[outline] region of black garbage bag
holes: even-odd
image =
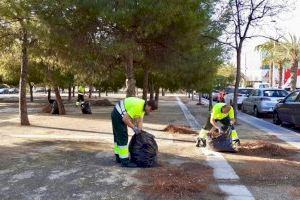
[[[50,100],[48,101],[51,103],[51,112],[49,113],[54,114],[59,114],[58,104],[56,100],[53,100],[50,102]]]
[[[157,160],[158,146],[153,135],[144,131],[141,132],[143,133],[138,134],[134,134],[131,139],[129,146],[129,149],[131,162],[135,163],[140,167],[152,167],[157,166]]]
[[[208,136],[207,142],[208,144],[208,148],[215,151],[222,152],[229,152],[236,153],[237,151],[235,144],[234,146],[233,144],[231,136],[231,131],[233,130],[229,127],[227,130],[217,137],[215,138],[211,138],[213,137]],[[222,129],[224,130],[223,126]]]
[[[83,114],[92,114],[90,104],[88,101],[84,101],[86,102],[82,102],[81,105],[81,110]]]

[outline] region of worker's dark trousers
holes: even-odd
[[[114,150],[116,157],[116,158],[120,158],[120,160],[123,164],[123,162],[128,162],[129,160],[128,140],[128,136],[127,125],[123,122],[122,117],[118,112],[116,108],[114,108],[111,114],[113,131],[114,139]]]
[[[84,100],[84,95],[80,94],[78,94],[77,102],[83,102]]]

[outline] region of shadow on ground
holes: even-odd
[[[144,179],[141,175],[148,177],[153,173],[170,170],[174,173],[178,173],[178,168],[184,171],[187,176],[185,180],[190,177],[195,177],[190,183],[192,189],[187,197],[182,192],[179,196],[185,199],[194,199],[195,195],[204,199],[223,199],[223,195],[215,186],[212,176],[212,169],[199,163],[199,160],[167,154],[159,154],[159,159],[161,163],[160,167],[149,169],[131,169],[121,168],[114,160],[114,156],[111,150],[111,144],[99,142],[66,141],[62,140],[48,141],[41,141],[39,140],[16,144],[12,147],[0,146],[0,181],[0,199],[174,199],[178,197],[177,192],[170,194],[168,188],[158,193],[146,188],[152,188],[154,181]],[[197,190],[193,187],[194,181],[201,181],[201,172],[204,168],[209,178],[207,183],[202,182],[197,184],[205,185]],[[175,177],[171,177],[174,182],[179,181]],[[169,187],[175,186],[170,183]],[[194,172],[189,175],[189,171]],[[189,188],[187,184],[184,188]]]

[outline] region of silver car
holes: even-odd
[[[260,117],[262,113],[272,113],[276,104],[281,100],[285,98],[288,94],[288,92],[282,89],[264,88],[259,88],[261,89],[256,89],[252,91],[250,95],[245,99],[243,100],[241,108],[243,112],[247,112],[252,113],[257,117]]]

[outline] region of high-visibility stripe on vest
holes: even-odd
[[[115,105],[117,106],[115,106],[118,112],[122,117],[127,113],[125,107],[124,102],[122,99],[120,102]]]
[[[130,157],[129,156],[129,152],[128,145],[123,145],[125,146],[118,146],[118,151],[119,157],[122,159]]]

